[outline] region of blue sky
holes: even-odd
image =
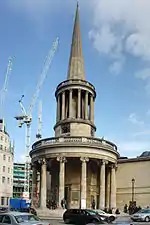
[[[95,121],[97,128],[97,137],[104,137],[116,143],[119,147],[120,154],[130,157],[136,156],[140,154],[144,151],[150,149],[150,142],[149,138],[150,132],[150,55],[150,25],[146,22],[150,20],[150,0],[120,0],[80,0],[80,18],[85,65],[86,77],[96,87],[97,95],[95,106]],[[9,55],[13,57],[13,69],[9,81],[8,90],[4,107],[5,117],[7,128],[11,138],[15,140],[15,159],[18,161],[23,160],[25,136],[25,127],[21,129],[17,128],[17,123],[13,117],[20,114],[20,110],[18,101],[22,94],[24,94],[24,106],[28,108],[38,80],[46,56],[51,47],[53,41],[58,34],[60,41],[59,48],[53,59],[52,64],[45,82],[40,93],[39,100],[42,100],[43,108],[43,124],[42,131],[43,137],[48,137],[53,136],[53,127],[55,123],[56,106],[54,94],[56,86],[67,77],[67,72],[71,40],[76,4],[75,0],[37,0],[1,0],[0,6],[0,88],[2,88],[8,59]],[[38,101],[34,108],[33,114],[32,133],[32,142],[34,141],[37,129],[37,123]]]

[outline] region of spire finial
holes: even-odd
[[[84,65],[84,63],[82,51],[82,43],[80,30],[79,15],[79,3],[77,0],[77,4],[75,18],[74,26],[72,38],[71,50],[69,62],[68,74],[67,79],[78,79],[85,80]]]

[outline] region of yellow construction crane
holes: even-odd
[[[20,100],[19,99],[20,108],[21,106],[22,115],[14,117],[18,120],[18,126],[21,127],[24,123],[26,126],[26,152],[25,171],[25,177],[24,188],[23,197],[25,198],[29,198],[29,187],[30,169],[29,155],[30,147],[30,131],[32,119],[32,112],[35,104],[39,96],[39,94],[45,79],[47,75],[54,55],[58,47],[59,43],[59,38],[57,37],[53,43],[53,45],[46,58],[42,72],[40,75],[39,82],[37,83],[36,90],[31,101],[31,103],[29,106],[29,107],[28,111],[26,111],[23,105],[23,103],[22,101],[24,97],[24,95],[23,94]]]

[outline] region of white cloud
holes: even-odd
[[[148,0],[115,0],[109,1],[111,0],[95,0],[96,4],[96,7],[94,7],[94,16],[93,27],[89,33],[89,36],[92,41],[95,48],[101,53],[108,54],[112,58],[114,55],[114,58],[119,57],[128,53],[143,60],[150,60],[150,23],[147,22],[150,21],[150,1]]]
[[[150,68],[146,68],[142,70],[141,70],[137,72],[136,71],[135,77],[139,79],[146,80],[150,78]]]
[[[149,129],[147,130],[143,130],[132,134],[133,137],[137,137],[141,136],[150,135],[150,130]]]
[[[150,96],[150,68],[146,68],[144,69],[139,71],[135,73],[135,77],[138,79],[140,79],[144,81],[145,81],[145,90],[148,96]]]
[[[110,73],[118,75],[122,70],[123,66],[125,62],[125,60],[121,59],[123,60],[119,59],[121,60],[114,61],[112,64],[112,66],[111,64],[109,69]]]
[[[150,116],[150,108],[146,113],[147,116]]]
[[[123,141],[125,142],[120,142],[120,144],[118,146],[119,151],[121,156],[125,156],[134,157],[138,156],[142,154],[142,152],[147,151],[149,151],[150,149],[150,142],[138,141]]]
[[[131,113],[128,118],[129,121],[134,124],[139,126],[144,125],[144,121],[143,121],[139,119],[138,118],[136,114],[137,113]]]

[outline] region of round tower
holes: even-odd
[[[68,71],[67,80],[63,81],[57,86],[55,94],[57,102],[57,114],[56,123],[54,127],[56,137],[63,136],[94,136],[96,129],[94,122],[94,105],[96,94],[94,86],[85,79],[84,65],[84,61],[82,51],[82,45],[79,20],[79,16],[78,5],[77,7],[74,26],[72,38],[71,51],[70,55]]]

